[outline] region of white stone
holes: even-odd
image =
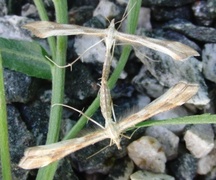
[[[216,64],[216,44],[205,44],[204,48],[202,52],[202,58],[203,68],[203,72],[206,78],[207,79],[213,82],[216,82],[216,68],[215,70]]]
[[[106,50],[105,44],[102,42],[98,44],[99,40],[100,42],[101,40],[102,39],[96,36],[82,35],[84,36],[80,36],[76,37],[75,41],[74,46],[76,52],[80,57],[83,63],[84,62],[89,63],[93,63],[98,62],[103,63],[104,61]]]
[[[140,10],[138,22],[137,29],[139,29],[139,27],[145,28],[146,30],[150,30],[152,29],[151,20],[151,10],[150,8],[142,7],[141,6]]]
[[[178,153],[179,137],[177,136],[173,133],[164,127],[160,126],[154,126],[147,128],[147,129],[145,133],[148,137],[149,136],[156,138],[161,144],[168,160],[170,160],[176,157]]]
[[[121,5],[127,5],[129,1],[130,0],[116,0],[117,3]]]
[[[21,16],[24,16],[25,17],[37,14],[38,11],[37,10],[35,6],[35,5],[28,3],[27,3],[23,6],[22,7]]]
[[[203,175],[204,175],[210,172],[213,168],[214,167],[216,166],[216,147],[214,147],[214,148],[209,154],[204,157],[200,158],[198,161],[198,168],[197,173]]]
[[[8,14],[8,12],[7,5],[5,0],[0,0],[0,17],[2,17]]]
[[[119,8],[112,2],[107,0],[101,0],[93,13],[93,16],[101,15],[108,19],[111,17],[112,18],[118,15],[120,12]]]
[[[148,98],[148,96],[144,94],[140,94],[139,96],[138,94],[138,99],[137,97],[138,101],[136,105],[139,109],[142,109],[149,104],[150,104],[151,100],[149,96]]]
[[[11,39],[26,40],[31,40],[31,38],[30,37],[26,35],[26,31],[21,28],[22,26],[30,21],[29,19],[25,17],[18,16],[12,15],[14,16],[8,16],[0,17],[0,37]]]
[[[157,174],[150,172],[146,171],[142,171],[140,170],[134,173],[130,176],[131,180],[174,180],[174,177],[164,174],[161,174],[157,173]]]
[[[207,124],[202,124],[198,125],[192,125],[185,133],[184,138],[186,145],[187,149],[197,158],[200,158],[205,156],[213,149],[214,145],[214,133],[211,125]]]
[[[130,157],[139,168],[159,173],[163,173],[165,170],[166,157],[162,147],[161,145],[155,138],[147,136],[144,136],[139,139],[131,143],[127,148],[129,157]]]

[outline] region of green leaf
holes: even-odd
[[[30,76],[46,79],[51,79],[51,68],[52,64],[45,58],[45,55],[48,55],[44,49],[38,44],[34,42],[25,41],[19,40],[0,38],[0,50],[2,54],[3,64],[3,66],[8,68],[12,70],[18,71],[26,74]]]
[[[172,125],[189,124],[209,124],[216,123],[216,115],[207,114],[203,114],[201,115],[195,115],[182,117],[174,118],[166,120],[150,120],[142,122],[138,124],[134,127],[129,129],[130,130],[134,128],[139,128],[144,127],[155,126]]]

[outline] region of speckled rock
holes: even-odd
[[[0,17],[0,37],[15,39],[26,40],[30,40],[30,37],[28,36],[26,36],[26,31],[25,31],[22,29],[21,28],[23,25],[30,21],[26,17],[22,17],[13,15],[14,16],[8,16]]]
[[[171,20],[176,18],[189,19],[190,19],[191,15],[190,12],[191,14],[190,6],[183,6],[175,8],[171,7],[163,7],[155,6],[151,8],[152,14],[152,18],[156,20],[157,21],[166,21]]]
[[[191,99],[187,102],[197,105],[205,105],[210,102],[209,101],[207,90],[207,87],[205,83],[204,79],[201,73],[202,64],[196,58],[192,57],[187,60],[183,61],[174,61],[173,59],[166,55],[162,53],[151,50],[144,47],[136,47],[135,49],[135,53],[138,58],[142,61],[148,70],[160,83],[162,85],[169,87],[173,86],[175,84],[180,81],[185,81],[199,84],[200,87],[198,93]],[[140,74],[136,75],[139,77],[142,77],[144,72],[140,71]],[[142,84],[138,81],[138,77],[135,81],[139,83],[139,87]]]
[[[146,84],[145,82],[149,82],[150,77],[145,81],[146,72],[146,68],[150,72],[152,76],[158,81],[158,83],[166,87],[170,87],[180,81],[185,81],[199,84],[200,88],[198,94],[192,98],[189,102],[190,103],[198,105],[206,105],[209,101],[206,85],[204,79],[202,75],[202,63],[197,60],[197,59],[192,57],[184,61],[176,61],[171,58],[167,55],[144,47],[138,46],[134,46],[136,56],[144,63],[145,67],[141,69],[139,74],[135,77],[133,81],[141,88],[143,84],[143,90],[150,92],[155,92],[155,89],[148,87],[145,88]],[[192,42],[182,35],[163,31],[157,31],[149,36],[153,37],[164,38],[181,42],[181,43],[186,44],[194,48],[198,51],[201,49],[193,42]],[[139,34],[143,35],[150,34],[140,29]],[[148,83],[151,84],[149,85],[154,87],[152,83]]]
[[[207,6],[207,1],[197,1],[193,4],[192,8],[194,16],[196,20],[197,25],[208,26],[213,23],[213,18],[212,18],[209,10],[210,10]]]
[[[175,179],[182,180],[186,180],[194,179],[195,175],[196,177],[197,165],[197,159],[196,159],[190,154],[185,153],[185,154],[179,157],[167,165],[169,166],[172,173],[175,178]]]
[[[109,174],[107,178],[104,179],[107,180],[116,180],[116,179],[120,180],[124,180],[129,179],[129,178],[133,171],[134,167],[134,163],[127,157],[126,158],[117,160],[114,165],[110,170]]]
[[[21,116],[17,109],[13,106],[12,105],[8,105],[7,107],[8,121],[9,141],[10,151],[12,166],[12,173],[14,178],[13,179],[25,180],[29,171],[23,170],[18,167],[18,163],[22,156],[25,149],[30,146],[33,146],[35,143],[32,135],[28,130],[26,126],[23,121],[22,122]]]
[[[192,23],[188,22],[181,22],[177,21],[175,22],[171,24],[171,23],[164,28],[169,29],[171,29],[175,31],[180,32],[185,35],[200,42],[203,42],[212,43],[216,42],[216,38],[215,33],[216,35],[216,29],[214,28],[193,25]]]
[[[6,15],[8,10],[7,9],[6,3],[5,0],[0,0],[0,17],[3,16],[5,16]]]
[[[116,147],[117,146],[108,146],[110,142],[109,138],[108,140],[102,141],[86,148],[84,148],[70,155],[74,164],[74,168],[80,172],[82,172],[88,174],[96,174],[94,173],[108,174],[113,165],[114,165],[116,157],[121,153],[125,153],[123,154],[126,155],[126,151],[118,151]]]
[[[208,0],[207,3],[207,7],[211,17],[214,19],[216,18],[216,1],[214,0]]]
[[[166,157],[161,145],[155,138],[148,136],[144,136],[139,139],[133,142],[127,147],[129,156],[139,168],[152,171],[152,172],[156,172],[161,173],[165,172],[165,169]]]
[[[147,66],[142,66],[139,73],[133,78],[132,82],[138,92],[142,93],[146,93],[147,94],[151,97],[156,98],[163,94],[164,92],[168,90],[169,89],[161,85],[157,79],[153,76],[150,73],[146,67]]]
[[[40,145],[45,144],[46,140],[47,133],[48,129],[49,117],[50,107],[50,103],[46,103],[42,102],[39,100],[38,100],[30,103],[21,105],[20,107],[20,111],[28,129],[29,129],[34,136],[37,145]]]
[[[211,125],[209,124],[201,124],[203,125],[196,124],[198,125],[193,125],[189,127],[187,131],[185,133],[184,138],[186,145],[187,149],[197,158],[200,158],[205,156],[213,149],[214,145],[214,133]]]
[[[207,26],[213,25],[214,21],[216,18],[216,4],[215,0],[208,0],[206,1],[197,1],[193,4],[192,9],[194,13],[194,16],[198,25]]]
[[[203,71],[205,78],[213,82],[216,82],[216,74],[215,70],[216,62],[216,44],[214,43],[210,44],[205,44],[202,54]]]
[[[4,83],[5,87],[6,99],[7,103],[17,102],[24,103],[29,102],[35,95],[38,89],[39,85],[39,81],[36,79],[28,76],[22,73],[10,70],[5,68],[4,71]]]
[[[70,162],[69,158],[65,158],[61,161],[60,162],[58,168],[53,179],[56,180],[63,179],[68,180],[72,179],[70,180],[79,180],[79,179],[75,174],[71,166],[71,162]]]
[[[98,92],[99,88],[99,87],[96,80],[94,79],[92,73],[91,75],[90,69],[83,64],[79,62],[77,62],[73,67],[73,71],[67,71],[66,73],[65,92],[65,93],[70,100],[73,106],[73,104],[79,105],[77,104],[80,103],[85,103],[88,98],[91,98],[96,96]],[[82,102],[79,101],[84,101]]]

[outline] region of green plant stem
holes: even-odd
[[[48,18],[47,12],[44,6],[44,4],[42,0],[34,0],[34,2],[36,6],[41,20],[44,21],[49,21],[49,16]],[[52,56],[52,59],[55,59],[56,47],[55,37],[49,37],[48,40],[49,45]]]
[[[171,125],[189,124],[209,124],[216,123],[216,115],[207,114],[203,114],[201,115],[197,115],[182,117],[174,118],[166,120],[158,120],[160,121],[154,120],[150,120],[142,122],[136,125],[134,128],[138,128],[145,127],[154,126]]]
[[[70,139],[76,137],[76,136],[79,132],[85,125],[88,119],[84,116],[81,116],[77,123],[76,123],[68,133],[63,139],[64,140]],[[99,107],[99,96],[97,96],[92,103],[84,113],[86,115],[89,117],[91,117],[96,111]]]
[[[131,47],[129,46],[125,46],[123,49],[122,54],[120,58],[119,62],[116,68],[110,78],[108,82],[108,85],[111,90],[113,88],[121,73],[124,68],[125,65],[129,56],[131,49]],[[63,139],[64,140],[70,139],[76,137],[77,133],[84,127],[88,119],[84,116],[81,116],[81,117],[78,121],[69,132]],[[84,113],[86,116],[91,117],[99,107],[99,94],[92,103]]]
[[[130,14],[129,12],[128,19],[127,28],[126,32],[130,34],[134,34],[135,32],[138,20],[139,11],[141,6],[141,0],[130,0],[128,8],[131,9]],[[111,89],[113,88],[125,66],[131,51],[131,47],[129,46],[124,46],[122,53],[122,54],[116,68],[110,78],[108,82],[109,88]],[[74,138],[81,129],[83,128],[87,121],[87,118],[83,116],[82,116],[69,132],[64,138],[64,140],[72,138]],[[86,111],[84,112],[87,116],[91,117],[94,113],[99,107],[99,96],[96,97],[96,98]],[[135,3],[135,7],[134,5]]]
[[[122,55],[115,71],[111,77],[109,82],[109,86],[112,88],[120,75],[120,74],[122,71],[130,53],[130,49],[132,49],[128,46],[126,46],[123,50],[123,55]],[[58,162],[58,161],[44,168],[40,169],[37,178],[37,180],[45,178],[48,179],[52,179],[57,168]],[[85,113],[86,113],[86,115],[90,116],[96,111],[99,106],[99,97],[97,97],[92,104]],[[86,121],[85,117],[80,117],[82,118],[78,121],[78,125],[74,126],[70,132],[72,132],[72,135],[75,134],[82,129],[82,128],[85,124],[87,120]],[[141,5],[141,0],[131,0],[130,3],[134,4],[134,2],[138,2],[136,4],[137,7],[133,10],[132,8],[133,14],[132,12],[128,15],[131,16],[137,17],[139,16],[134,14],[137,14],[139,11],[139,9]],[[133,25],[133,31],[131,27],[129,27],[127,32],[129,33],[133,33],[135,32],[137,20],[134,18],[128,18],[132,20],[133,19],[133,22],[129,22],[130,25],[134,24]],[[68,138],[74,137],[69,134]],[[58,106],[54,107],[57,108],[61,108]],[[50,143],[52,142],[50,141],[49,141]]]
[[[65,69],[63,68],[58,68],[57,66],[53,66],[52,71],[52,97],[51,104],[59,103],[63,103],[64,89],[65,73]],[[48,132],[46,145],[47,144],[53,143],[59,140],[59,133],[61,124],[62,114],[62,107],[60,106],[55,106],[51,108]],[[58,64],[63,66],[66,62],[67,37],[65,36],[61,36],[57,37],[57,44],[56,53],[54,61]],[[55,8],[56,16],[56,20],[58,23],[62,23],[66,24],[68,22],[67,9],[67,1],[65,0],[53,0],[53,1]],[[53,179],[55,172],[56,171],[58,162],[54,162],[48,166],[40,169],[37,176],[37,180],[49,180]]]
[[[0,79],[0,118],[0,151],[1,161],[2,175],[2,179],[7,180],[12,180],[11,167],[10,161],[9,142],[8,132],[7,119],[7,114],[5,96],[4,84],[3,73],[2,61],[1,52],[0,54],[0,74],[1,72]]]

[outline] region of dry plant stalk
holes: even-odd
[[[30,169],[39,168],[47,165],[66,156],[67,155],[76,151],[83,148],[103,140],[109,138],[110,138],[110,132],[106,128],[91,133],[82,137],[76,138],[55,143],[49,145],[39,146],[29,148],[25,151],[24,156],[19,163],[19,167],[26,169]],[[123,132],[129,128],[134,126],[139,123],[157,114],[171,109],[181,105],[188,101],[189,99],[197,93],[198,89],[198,84],[191,84],[184,82],[180,82],[168,90],[165,94],[158,98],[143,109],[136,113],[129,116],[125,118],[121,121],[115,124],[116,133],[120,136]]]

